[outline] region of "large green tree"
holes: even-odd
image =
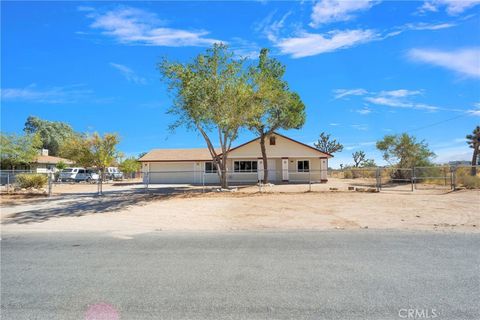
[[[28,134],[39,134],[42,144],[42,148],[49,150],[49,155],[58,156],[60,155],[60,148],[65,142],[69,142],[70,138],[75,134],[71,126],[65,123],[61,122],[54,122],[41,119],[33,116],[29,116],[25,123],[24,132]]]
[[[471,175],[475,176],[477,171],[475,166],[479,165],[480,163],[480,126],[476,126],[472,133],[466,136],[467,142],[469,146],[473,149],[472,155],[472,159],[471,163],[472,167],[471,171]]]
[[[27,166],[36,159],[39,154],[39,150],[42,144],[39,136],[35,134],[28,134],[22,135],[8,134],[0,133],[0,153],[1,167],[6,168],[8,167],[13,170],[17,167],[21,165]]]
[[[281,129],[298,129],[303,126],[305,119],[305,106],[299,96],[299,95],[289,89],[287,82],[283,78],[285,71],[285,66],[281,64],[278,60],[268,57],[268,49],[262,49],[260,53],[258,65],[250,67],[250,80],[253,88],[251,117],[249,118],[248,127],[260,137],[260,145],[263,161],[263,183],[268,183],[268,167],[266,147],[265,139],[276,130]]]
[[[228,154],[232,143],[237,137],[239,129],[245,125],[250,114],[251,105],[250,100],[252,94],[244,64],[244,60],[235,58],[234,53],[223,44],[216,44],[204,53],[199,54],[194,60],[188,63],[174,63],[164,59],[157,65],[162,76],[174,98],[172,107],[167,111],[178,118],[171,126],[171,130],[183,125],[188,128],[197,130],[205,140],[220,178],[222,188],[227,188],[228,184],[226,171]],[[220,152],[214,146],[215,139],[220,147]]]
[[[424,140],[420,141],[417,141],[416,137],[404,133],[399,135],[387,135],[381,140],[376,143],[377,149],[381,151],[383,155],[383,159],[390,164],[400,168],[411,168],[417,166],[431,166],[431,158],[435,157],[435,154],[429,149],[428,145]]]

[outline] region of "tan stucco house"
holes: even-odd
[[[266,148],[268,160],[269,182],[327,182],[327,176],[328,160],[332,155],[320,151],[313,147],[278,133],[274,133],[266,139]],[[148,183],[187,184],[218,183],[219,179],[209,151],[206,147],[201,149],[153,149],[138,160],[142,163],[142,171],[144,175],[144,179],[148,179]],[[232,148],[228,154],[227,165],[227,180],[232,183],[255,183],[263,178],[263,164],[259,140],[259,137],[236,147]]]
[[[47,149],[42,149],[37,157],[30,165],[31,170],[37,173],[43,173],[56,172],[59,170],[55,167],[58,163],[62,162],[68,165],[72,165],[74,162],[68,159],[62,158],[60,157],[50,156]]]

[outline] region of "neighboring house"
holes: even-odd
[[[42,173],[55,172],[59,170],[55,167],[59,162],[63,162],[68,165],[72,165],[74,162],[68,159],[52,156],[48,156],[48,149],[42,149],[39,156],[30,165],[31,170],[37,173]]]
[[[266,148],[268,160],[268,178],[270,182],[327,182],[328,159],[333,156],[306,144],[302,143],[280,134],[274,133],[266,140]],[[150,183],[181,183],[188,184],[219,183],[219,178],[212,160],[212,156],[207,148],[201,149],[153,149],[138,160],[142,163],[142,170],[145,179]],[[227,165],[227,178],[230,183],[255,183],[263,178],[263,163],[260,146],[259,137],[248,142],[231,149],[228,154]]]

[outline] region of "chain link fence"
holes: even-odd
[[[417,190],[453,190],[461,188],[480,188],[480,166],[432,166],[430,167],[400,168],[391,167],[347,168],[340,170],[314,170],[306,169],[302,171],[277,170],[273,169],[268,170],[268,184],[263,184],[263,170],[259,168],[246,171],[225,171],[228,187],[241,191],[250,192],[289,192],[353,190],[364,191],[402,191],[411,192]],[[159,192],[163,193],[174,192],[205,192],[221,189],[220,178],[216,171],[156,171],[144,172],[141,179],[135,179],[103,183],[98,180],[87,182],[58,182],[54,174],[50,173],[37,173],[30,171],[22,171],[2,170],[0,174],[2,192],[24,192],[18,183],[18,175],[41,175],[46,177],[47,185],[32,191],[50,194],[100,194],[104,192]]]
[[[0,170],[0,181],[1,191],[8,193],[23,191],[51,194],[53,179],[53,173],[39,173],[29,170]]]
[[[480,188],[480,166],[437,166],[406,168],[384,167],[362,168],[348,168],[340,170],[329,170],[329,178],[340,179],[347,181],[351,187],[364,187],[362,186],[375,187],[379,191],[383,190],[402,191],[427,190],[437,189],[446,190],[453,190],[461,188],[476,189]]]
[[[228,186],[232,188],[244,188],[254,186],[258,187],[259,191],[269,191],[273,186],[282,184],[299,185],[303,185],[307,192],[312,190],[312,185],[326,182],[328,178],[327,170],[311,170],[307,169],[300,172],[296,171],[294,172],[286,170],[268,170],[268,184],[263,184],[264,170],[260,169],[254,169],[246,171],[226,171],[224,173]],[[220,178],[217,172],[214,170],[210,172],[198,171],[151,171],[143,173],[143,181],[146,191],[152,189],[159,188],[163,188],[167,185],[190,185],[194,189],[200,190],[203,192],[221,188]]]

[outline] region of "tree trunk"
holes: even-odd
[[[220,158],[218,157],[214,159],[214,164],[217,168],[217,173],[219,177],[220,183],[222,189],[227,189],[228,187],[227,173],[226,166],[226,160],[222,155],[222,159],[218,159]]]
[[[478,144],[474,144],[472,159],[471,166],[472,164],[471,170],[471,174],[472,176],[476,176],[477,171],[476,168],[478,156],[478,152],[479,146]]]
[[[266,150],[265,143],[265,139],[266,135],[264,133],[260,133],[260,143],[262,156],[263,162],[263,184],[267,184],[268,182],[268,166]]]
[[[223,168],[222,173],[220,177],[221,183],[221,188],[224,189],[228,189],[228,184],[226,170],[224,169]]]

